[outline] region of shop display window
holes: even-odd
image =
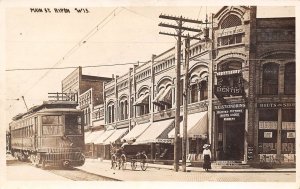
[[[261,154],[276,154],[277,152],[277,138],[278,118],[278,110],[276,109],[263,109],[259,110],[259,122],[258,141],[258,152]]]

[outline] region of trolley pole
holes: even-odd
[[[22,96],[23,101],[28,112],[28,108],[26,103],[25,100],[24,96]]]
[[[180,132],[179,134],[180,122],[180,97],[181,99],[180,92],[180,86],[181,70],[180,72],[181,66],[181,38],[184,37],[186,38],[188,36],[183,35],[183,31],[202,32],[200,31],[202,30],[188,27],[183,27],[183,22],[187,23],[202,24],[202,21],[195,20],[184,18],[181,16],[179,17],[163,15],[161,14],[158,18],[166,19],[174,21],[176,21],[177,25],[168,24],[164,23],[160,23],[159,26],[164,27],[175,29],[177,31],[176,34],[161,32],[159,32],[159,34],[168,35],[177,37],[177,41],[176,62],[176,70],[175,68],[176,73],[175,104],[175,125],[174,146],[174,171],[178,172],[179,166],[179,146],[180,148],[179,141]],[[194,39],[198,39],[199,38],[191,37]],[[182,166],[186,167],[186,163]],[[186,142],[185,144],[185,150],[186,148]],[[186,159],[186,154],[185,157]]]

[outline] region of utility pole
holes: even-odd
[[[202,30],[189,27],[184,27],[183,24],[184,23],[202,24],[202,21],[183,18],[182,16],[178,17],[165,15],[160,14],[159,18],[166,19],[174,21],[176,21],[177,25],[168,24],[164,23],[160,23],[159,26],[163,27],[172,28],[176,30],[176,34],[169,33],[163,32],[159,32],[159,34],[168,35],[177,37],[177,42],[176,63],[176,86],[175,91],[176,89],[175,98],[175,125],[174,146],[174,169],[177,173],[178,172],[179,166],[179,139],[180,133],[179,135],[180,123],[180,79],[181,75],[180,71],[181,65],[181,37],[186,38],[187,36],[182,34],[185,31],[198,32],[199,34]],[[186,164],[186,154],[183,158],[185,161],[184,165],[183,166],[185,170]],[[192,37],[190,38],[194,39],[198,39],[200,38]],[[185,144],[185,150],[186,148],[186,142]]]
[[[188,107],[188,98],[189,80],[189,73],[188,75],[189,67],[189,60],[190,42],[189,35],[188,35],[185,41],[185,47],[184,51],[185,59],[185,66],[184,64],[185,72],[184,86],[183,103],[183,130],[182,149],[182,168],[185,173],[186,171],[186,166],[187,148],[187,144],[188,140],[187,135],[187,125]]]

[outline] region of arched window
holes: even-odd
[[[295,63],[289,63],[285,65],[284,83],[284,93],[287,94],[295,94],[296,81],[295,74]]]
[[[114,105],[111,106],[112,118],[112,122],[116,121],[115,120],[115,115],[114,114],[115,110]]]
[[[221,29],[232,27],[233,27],[237,26],[242,25],[241,19],[237,16],[233,14],[231,14],[226,18],[225,18],[223,22],[221,24]]]
[[[128,119],[128,104],[127,100],[125,100],[124,105],[124,119]]]
[[[192,86],[191,84],[191,103],[193,103],[198,102],[198,98],[199,100],[198,95],[198,88],[197,84],[193,84]]]
[[[114,121],[115,114],[114,109],[114,104],[113,103],[109,103],[107,107],[108,113],[108,118],[107,116],[108,122],[109,123],[113,123]]]
[[[208,91],[207,82],[208,81],[204,80],[200,82],[200,87],[199,85],[200,91],[200,101],[205,100],[208,98]]]
[[[113,122],[111,120],[112,115],[111,112],[111,106],[108,106],[108,123],[109,123]]]
[[[263,64],[263,86],[262,93],[265,94],[278,94],[278,79],[279,65],[274,63]]]
[[[134,114],[133,110],[134,111],[133,105],[134,101],[134,99],[132,96],[131,101],[130,105],[131,103],[130,108],[130,117],[132,118]]]
[[[120,115],[121,113],[120,119],[123,120],[124,120],[124,102],[121,102],[120,105]]]
[[[230,75],[224,75],[218,76],[217,80],[218,84],[218,85],[232,87],[240,87],[242,84],[242,78],[240,74],[232,74]],[[230,71],[235,70],[241,70],[242,68],[242,63],[239,61],[231,61],[219,65],[218,68],[218,72]]]

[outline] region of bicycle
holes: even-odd
[[[136,158],[131,159],[131,166],[132,170],[136,170],[138,162],[139,163],[140,163],[141,170],[145,171],[148,167],[147,156],[143,151],[142,153],[138,153],[136,154]]]

